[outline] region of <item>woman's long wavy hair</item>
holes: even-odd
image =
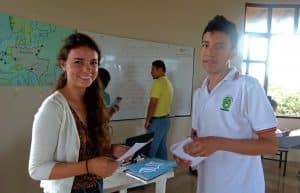
[[[88,137],[94,142],[96,146],[98,151],[98,155],[109,154],[111,149],[111,128],[109,124],[109,115],[101,93],[103,93],[103,89],[100,80],[97,75],[97,78],[93,82],[86,90],[84,97],[84,102],[86,106],[87,113]],[[88,36],[84,34],[80,33],[74,33],[67,37],[64,41],[62,46],[59,51],[57,56],[58,64],[60,60],[66,61],[69,54],[71,50],[80,47],[87,47],[91,49],[96,51],[98,55],[98,64],[100,65],[101,54],[100,50],[95,42]],[[64,71],[60,76],[56,83],[53,90],[55,91],[64,88],[67,82],[67,77]]]

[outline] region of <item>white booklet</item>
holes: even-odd
[[[187,144],[191,143],[192,141],[192,140],[189,136],[188,138],[184,140],[172,145],[170,148],[171,152],[178,157],[182,159],[191,161],[191,167],[193,168],[206,158],[207,157],[199,157],[201,156],[194,157],[184,152],[183,147]]]
[[[131,156],[133,156],[136,152],[149,143],[154,139],[152,138],[146,142],[142,143],[135,143],[129,150],[116,160],[120,165],[124,160],[125,160]]]

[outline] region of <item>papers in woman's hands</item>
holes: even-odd
[[[147,141],[148,142],[140,143],[135,143],[129,150],[116,160],[117,162],[121,164],[122,162],[131,156],[133,156],[136,152],[149,143],[153,140],[153,138]]]
[[[197,165],[203,160],[207,157],[203,157],[197,156],[199,157],[194,157],[184,152],[183,147],[187,144],[191,143],[192,141],[192,139],[190,137],[182,141],[172,145],[170,148],[171,152],[178,157],[182,159],[191,161],[192,162],[191,167],[193,167]]]

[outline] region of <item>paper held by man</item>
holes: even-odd
[[[184,140],[172,145],[170,148],[171,152],[175,155],[182,159],[191,161],[191,167],[193,168],[206,158],[207,157],[203,157],[197,156],[199,157],[194,157],[184,152],[183,147],[187,144],[191,143],[193,141],[192,138],[188,137],[188,138]]]

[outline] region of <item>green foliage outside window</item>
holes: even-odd
[[[276,114],[280,116],[280,115],[285,116],[300,116],[300,91],[298,90],[289,90],[285,88],[282,88],[270,85],[269,89],[268,90],[268,95],[271,95],[274,100],[276,101],[278,106],[277,107]]]

